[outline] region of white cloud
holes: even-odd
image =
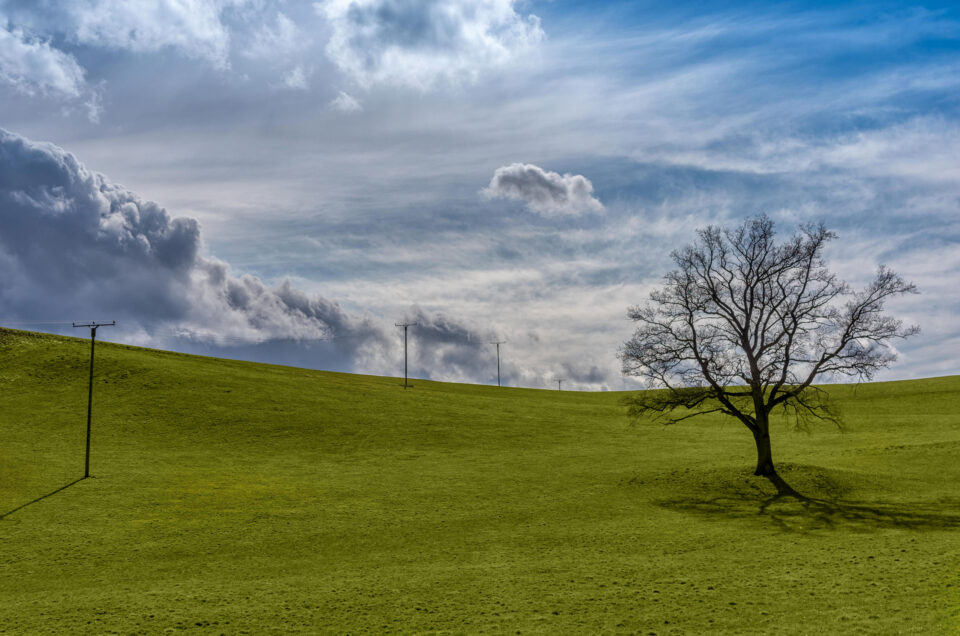
[[[506,64],[541,41],[544,35],[537,16],[531,15],[524,18],[514,10],[514,0],[328,0],[315,3],[316,11],[328,20],[333,33],[325,50],[332,61],[362,87],[383,84],[405,86],[425,90],[442,81],[453,83],[474,80],[486,69]]]
[[[581,175],[563,174],[547,171],[533,164],[514,163],[497,169],[487,188],[481,191],[486,198],[508,198],[524,201],[530,210],[544,216],[576,215],[588,212],[599,212],[603,210],[603,204],[592,196],[593,186],[589,179]]]
[[[276,17],[274,27],[264,22],[254,34],[249,44],[245,49],[243,55],[248,58],[270,60],[292,56],[302,49],[306,44],[301,31],[292,20],[280,11]]]
[[[64,16],[69,22],[69,37],[82,44],[141,52],[153,52],[170,47],[192,57],[206,60],[219,68],[229,67],[229,30],[222,20],[223,13],[229,8],[247,4],[249,0],[77,0],[64,5]]]
[[[818,158],[825,164],[859,171],[870,176],[887,177],[900,177],[931,183],[956,184],[960,178],[960,126],[936,117],[919,117],[898,125],[879,130],[852,133],[841,138],[834,146],[823,149]]]
[[[18,90],[27,94],[42,93],[53,93],[62,97],[79,98],[87,89],[84,70],[74,57],[53,47],[46,41],[27,35],[23,30],[16,28],[9,30],[0,25],[0,81],[11,84]]]
[[[311,43],[299,27],[284,13],[278,12],[272,24],[265,21],[252,33],[241,54],[248,59],[258,61],[274,68],[286,68],[279,86],[283,88],[298,90],[309,90],[309,77],[312,71],[303,62],[304,53]]]
[[[288,88],[299,90],[306,90],[310,87],[307,78],[307,74],[302,65],[297,65],[286,74],[283,79],[283,85]]]
[[[255,0],[71,0],[70,2],[46,3],[22,3],[9,7],[9,17],[11,21],[36,33],[62,35],[66,41],[87,46],[144,53],[170,48],[192,58],[203,59],[220,68],[227,68],[229,63],[230,29],[224,19],[228,12],[253,4]]]
[[[330,102],[330,106],[335,109],[345,112],[355,112],[363,109],[362,108],[361,104],[353,97],[343,91],[339,91],[338,95]]]
[[[231,65],[231,36],[234,29],[247,36],[241,56],[279,68],[286,68],[279,85],[286,88],[307,89],[309,70],[297,59],[310,43],[295,23],[280,11],[271,24],[263,14],[267,8],[258,0],[78,0],[67,3],[8,3],[0,17],[0,80],[29,95],[56,95],[65,98],[82,101],[89,118],[98,122],[104,82],[91,88],[85,80],[86,71],[73,56],[50,43],[59,40],[69,45],[137,53],[154,53],[169,49],[189,58],[202,60],[217,69],[229,69]]]

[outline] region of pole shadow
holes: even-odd
[[[33,504],[37,503],[58,493],[59,493],[76,484],[88,478],[85,477],[81,477],[59,488],[21,505],[7,512],[0,515],[0,520],[4,520],[9,516]]]

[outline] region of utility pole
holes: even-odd
[[[505,343],[507,341],[496,341],[488,343],[490,344],[496,345],[497,359],[497,369],[498,387],[502,386],[501,385],[500,362],[500,345]]]
[[[558,391],[560,391],[563,389],[561,388],[562,382],[566,379],[562,378],[559,378],[557,379],[558,385]]]
[[[412,323],[405,322],[403,323],[395,323],[395,326],[404,328],[404,389],[408,389],[408,374],[407,351],[408,353],[407,339],[408,327],[417,325],[419,323],[411,322]]]
[[[89,477],[90,452],[91,438],[92,406],[93,392],[94,359],[96,336],[98,327],[107,326],[115,326],[117,321],[112,321],[108,323],[100,323],[96,322],[82,323],[72,322],[73,328],[82,328],[89,327],[91,331],[91,348],[89,378],[87,420],[86,439],[85,470],[84,479]]]

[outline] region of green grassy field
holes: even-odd
[[[815,501],[776,500],[771,487],[749,474],[755,459],[752,437],[741,425],[715,418],[670,427],[626,420],[620,395],[515,389],[418,381],[405,393],[397,379],[320,372],[213,359],[99,343],[91,478],[74,483],[83,473],[88,341],[0,330],[0,633],[149,633],[190,630],[206,633],[642,633],[960,634],[960,377],[829,388],[847,418],[845,432],[825,427],[806,434],[781,421],[774,429],[774,455],[787,481]]]

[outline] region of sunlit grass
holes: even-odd
[[[712,630],[746,633],[955,633],[960,630],[960,509],[960,377],[829,389],[846,414],[845,432],[826,427],[802,434],[783,421],[774,430],[774,455],[787,479],[811,501],[777,500],[768,484],[751,476],[754,442],[743,426],[717,418],[672,427],[628,422],[617,394],[527,390],[424,382],[405,392],[397,379],[309,371],[99,344],[91,471],[94,477],[53,493],[83,475],[88,341],[0,331],[0,516],[0,632],[151,633],[177,627],[228,633],[344,632],[699,633]]]

